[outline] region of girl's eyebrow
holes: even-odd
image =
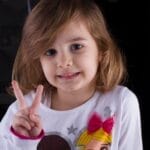
[[[72,38],[67,41],[67,42],[71,42],[82,41],[86,41],[88,40],[82,37],[74,37],[76,38]]]

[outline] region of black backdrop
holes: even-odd
[[[149,118],[150,108],[148,103],[149,99],[149,81],[150,81],[148,73],[150,67],[149,67],[150,56],[149,52],[150,48],[149,44],[150,40],[149,33],[149,24],[150,16],[148,0],[147,1],[127,0],[97,0],[97,2],[101,7],[105,17],[108,24],[109,29],[112,33],[118,44],[125,54],[127,59],[127,64],[129,76],[126,85],[138,96],[141,112],[142,126],[143,136],[144,150],[149,150],[150,145],[149,138]],[[5,113],[7,108],[14,99],[6,93],[6,87],[10,84],[11,78],[12,67],[17,50],[20,39],[22,26],[24,22],[24,20],[28,13],[27,0],[0,0],[0,120]],[[31,0],[31,7],[36,3],[36,0]]]

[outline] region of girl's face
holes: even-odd
[[[79,20],[80,21],[72,21],[64,27],[62,31],[57,35],[56,39],[53,44],[40,58],[41,65],[46,78],[48,82],[59,90],[64,92],[67,91],[72,92],[70,91],[75,91],[83,89],[92,88],[97,71],[97,70],[100,59],[99,53],[98,50],[96,43],[93,38],[90,34],[86,26],[83,21]]]

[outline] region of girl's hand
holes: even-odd
[[[25,102],[25,100],[22,92],[20,88],[19,87],[18,83],[16,81],[12,81],[12,86],[14,90],[15,95],[19,104],[19,110],[15,115],[12,124],[12,126],[15,131],[16,132],[21,135],[29,137],[35,137],[39,135],[42,129],[42,125],[41,122],[40,117],[37,113],[37,110],[40,104],[40,103],[42,96],[43,90],[43,86],[41,85],[38,86],[36,92],[35,97],[31,106],[29,108]]]

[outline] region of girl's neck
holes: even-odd
[[[81,90],[71,92],[67,91],[68,92],[62,91],[55,91],[53,94],[52,92],[51,101],[51,107],[52,109],[61,110],[67,110],[72,109],[81,105],[90,99],[93,95],[95,91],[95,88],[92,88],[84,90],[80,89]]]

